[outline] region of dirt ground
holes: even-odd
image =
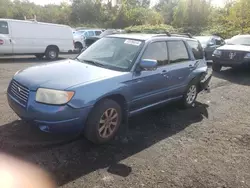
[[[19,120],[9,107],[6,98],[6,88],[12,76],[17,70],[39,63],[34,59],[25,58],[21,60],[12,60],[0,59],[0,150],[15,155],[39,165],[49,171],[62,188],[100,188],[104,187],[115,188],[140,188],[144,187],[165,188],[175,187],[186,188],[250,188],[250,182],[250,95],[250,70],[240,70],[225,69],[220,73],[214,74],[211,84],[211,93],[205,92],[199,95],[196,107],[185,110],[172,105],[153,111],[145,113],[131,119],[129,125],[128,140],[122,141],[118,139],[107,145],[96,146],[81,137],[50,135],[39,132]]]

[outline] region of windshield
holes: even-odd
[[[227,44],[240,45],[246,45],[250,46],[250,36],[236,36],[232,38],[227,41]]]
[[[211,37],[209,36],[199,36],[194,38],[196,38],[196,39],[200,41],[201,45],[203,46],[207,45],[207,44],[209,41]]]
[[[144,43],[143,41],[120,38],[111,37],[107,37],[99,40],[93,44],[77,57],[77,61],[78,60],[84,63],[91,63],[92,61],[92,64],[102,66],[102,67],[120,71],[130,71],[134,63],[134,61],[141,48]]]

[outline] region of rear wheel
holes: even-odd
[[[87,120],[84,130],[84,134],[86,138],[96,144],[103,144],[108,142],[113,139],[117,132],[120,126],[122,118],[122,113],[120,105],[114,101],[109,99],[105,99],[96,105]]]
[[[216,72],[220,72],[220,71],[222,67],[221,65],[214,63],[212,65],[212,70]]]
[[[189,108],[189,107],[193,107],[196,100],[198,94],[198,90],[197,83],[196,81],[192,81],[188,86],[186,91],[183,97],[183,106]]]
[[[54,47],[48,47],[45,54],[46,58],[46,59],[50,60],[54,60],[58,59],[59,52],[58,48]]]

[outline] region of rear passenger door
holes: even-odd
[[[194,69],[195,65],[195,61],[192,61],[187,49],[186,44],[181,40],[172,40],[167,42],[168,49],[169,55],[169,63],[170,63],[167,68],[167,71],[169,76],[169,80],[168,84],[169,88],[168,95],[171,99],[171,97],[176,97],[182,95],[186,87],[186,81],[190,74]]]

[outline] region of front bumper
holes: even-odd
[[[7,96],[9,105],[18,116],[22,119],[36,126],[41,130],[45,132],[56,133],[77,133],[82,131],[84,127],[84,124],[92,107],[89,107],[77,109],[73,108],[68,105],[61,105],[59,106],[42,104],[35,101],[35,92],[30,92],[29,100],[26,107],[22,106],[18,100],[13,96],[9,92]]]
[[[227,60],[219,58],[220,57],[213,56],[213,62],[214,64],[218,64],[225,67],[232,67],[245,66],[249,66],[250,64],[250,60],[248,59],[244,59],[240,61],[236,60]]]

